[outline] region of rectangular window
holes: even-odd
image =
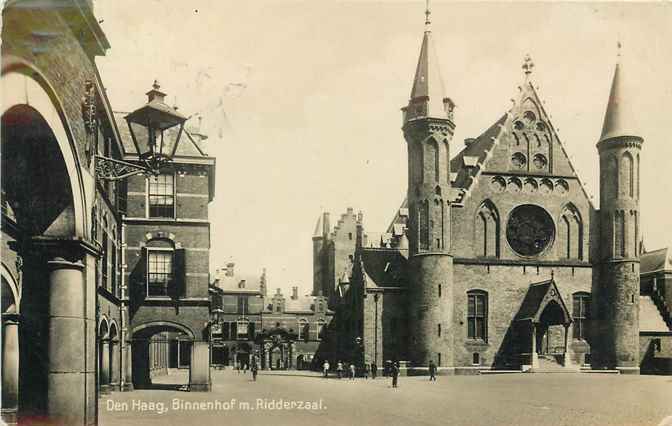
[[[438,337],[441,337],[441,324],[437,324],[437,333]]]
[[[165,297],[169,295],[168,292],[169,286],[172,281],[173,261],[173,251],[159,251],[155,250],[148,252],[148,261],[147,294],[148,297]]]
[[[148,178],[148,195],[149,217],[152,218],[172,218],[175,216],[174,205],[174,176],[171,174],[162,174]]]
[[[442,286],[440,283],[438,286],[438,296],[439,298],[442,297]]]
[[[321,340],[324,326],[324,323],[320,322],[319,321],[316,325],[316,332],[317,340]]]
[[[487,341],[487,295],[484,293],[468,293],[468,308],[467,317],[468,331],[467,338]]]
[[[586,340],[586,326],[587,322],[590,318],[590,295],[586,293],[582,294],[573,294],[573,338],[579,340]]]

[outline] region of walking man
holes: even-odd
[[[356,369],[354,363],[351,363],[350,366],[350,376],[351,380],[353,380],[355,379]]]
[[[397,361],[393,362],[391,367],[392,381],[392,387],[397,389],[398,385],[399,367]]]
[[[323,364],[323,374],[324,378],[328,378],[328,373],[330,368],[330,364],[329,364],[328,360],[325,360]]]
[[[369,378],[369,371],[370,367],[368,363],[364,363],[364,369],[363,373],[366,380],[367,379]]]
[[[343,374],[343,363],[339,360],[337,364],[337,371],[338,379],[341,379]]]
[[[376,379],[377,375],[377,366],[375,362],[375,361],[371,363],[371,373],[372,379]]]
[[[256,358],[255,357],[252,361],[251,368],[252,375],[253,377],[253,381],[255,381],[256,382],[258,370],[258,367]]]
[[[436,381],[436,377],[437,367],[434,363],[433,360],[430,360],[429,367],[430,381]]]

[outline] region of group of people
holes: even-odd
[[[392,378],[392,388],[398,388],[398,379],[400,371],[400,365],[398,361],[393,361],[389,367],[389,373]],[[364,378],[368,379],[370,373],[372,378],[376,380],[378,367],[374,361],[370,364],[364,363],[363,374]],[[338,379],[344,378],[346,374],[345,371],[346,365],[339,360],[336,365],[336,371]],[[437,367],[433,360],[430,360],[429,365],[429,369],[430,381],[436,381]],[[325,360],[322,367],[323,371],[323,377],[328,379],[331,366],[328,360]],[[350,363],[348,369],[348,376],[351,380],[355,379],[357,369],[353,363]]]
[[[235,364],[235,368],[240,375],[241,370],[244,374],[247,373],[248,369],[252,372],[253,381],[256,381],[259,368],[259,360],[255,354],[251,359],[250,364],[237,362]]]

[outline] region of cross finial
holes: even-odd
[[[425,22],[425,27],[426,31],[429,31],[431,22],[430,17],[431,13],[429,4],[429,0],[426,0],[426,4],[425,17],[426,15]]]
[[[154,88],[152,89],[158,90],[160,89],[160,85],[158,81],[158,80],[155,79],[152,86]]]
[[[532,73],[532,70],[534,66],[534,64],[529,54],[526,54],[524,58],[524,62],[522,66],[522,70],[523,69],[525,74],[528,75]]]

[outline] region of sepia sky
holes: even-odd
[[[97,60],[113,109],[127,111],[140,107],[154,78],[158,79],[171,104],[176,103],[184,114],[201,113],[210,154],[217,158],[216,198],[209,208],[212,225],[211,270],[235,260],[237,270],[254,274],[268,268],[269,288],[298,286],[305,295],[312,290],[312,232],[320,212],[331,211],[332,225],[348,206],[363,211],[366,231],[384,232],[406,192],[406,147],[401,131],[401,107],[407,103],[423,33],[424,1],[244,1],[95,0],[95,12],[112,46],[106,57]],[[529,52],[536,66],[532,75],[561,140],[598,207],[598,142],[616,57],[616,40],[623,40],[623,73],[631,87],[633,107],[645,141],[642,154],[642,226],[645,247],[650,250],[672,244],[672,27],[672,3],[528,3],[444,2],[433,0],[432,27],[447,95],[457,103],[456,131],[450,151],[453,156],[462,149],[464,138],[478,136],[509,108],[523,78],[521,67],[524,55]]]

